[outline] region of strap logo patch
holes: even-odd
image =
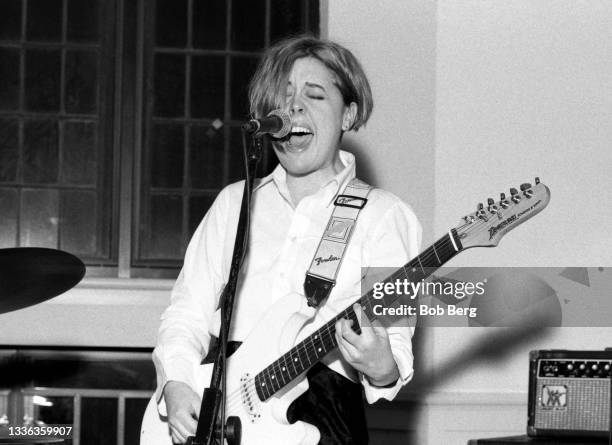
[[[365,205],[367,203],[367,199],[361,197],[349,195],[339,194],[334,203],[337,206],[352,207],[350,208],[362,209]]]
[[[347,242],[349,236],[353,225],[355,220],[342,218],[333,217],[330,222],[325,232],[324,237],[332,239],[336,241]]]

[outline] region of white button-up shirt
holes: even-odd
[[[339,155],[345,168],[314,194],[303,198],[297,206],[293,205],[286,182],[286,172],[280,165],[269,175],[257,182],[253,192],[251,225],[248,253],[241,271],[232,322],[230,340],[243,341],[260,318],[279,298],[292,292],[304,295],[303,285],[305,276],[334,207],[334,199],[355,176],[355,160],[352,154],[341,151]],[[218,335],[220,322],[219,297],[229,272],[244,182],[228,185],[221,191],[194,234],[186,252],[183,267],[171,294],[171,304],[162,315],[158,341],[153,356],[158,378],[157,400],[161,402],[162,390],[167,381],[178,380],[195,387],[194,370],[207,352],[211,335]],[[420,225],[412,210],[395,195],[379,189],[373,189],[368,196],[367,203],[360,213],[333,289],[329,297],[317,311],[313,325],[320,326],[356,301],[361,295],[362,266],[400,267],[417,255],[421,236]],[[406,326],[387,327],[393,355],[401,376],[393,387],[376,387],[346,363],[337,349],[324,358],[323,362],[332,369],[355,381],[359,379],[363,385],[368,402],[372,403],[380,398],[392,399],[413,374],[413,358],[411,344],[413,328]]]

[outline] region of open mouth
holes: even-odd
[[[289,143],[289,148],[297,149],[301,149],[305,148],[312,138],[313,132],[309,129],[305,127],[298,126],[294,126],[291,131],[288,137]]]

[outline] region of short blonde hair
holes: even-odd
[[[308,35],[303,35],[283,40],[270,47],[265,53],[249,85],[249,91],[250,111],[253,118],[259,118],[266,116],[272,110],[284,107],[286,87],[289,75],[294,63],[298,59],[306,57],[313,57],[325,65],[335,75],[335,83],[341,92],[344,102],[347,106],[353,101],[357,106],[357,113],[351,129],[356,130],[365,124],[370,117],[373,107],[373,100],[369,83],[360,63],[350,51],[337,43],[321,39]]]

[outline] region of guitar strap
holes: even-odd
[[[342,194],[338,195],[334,202],[334,209],[324,232],[305,278],[304,289],[309,306],[316,308],[329,296],[336,282],[336,278],[359,214],[367,202],[367,196],[373,187],[354,177],[348,184]]]

